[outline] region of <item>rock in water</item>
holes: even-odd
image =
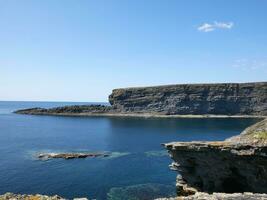
[[[100,157],[100,156],[104,157],[108,157],[109,155],[105,153],[40,153],[38,156],[39,159],[54,159],[58,158],[69,159],[81,158],[94,157]]]

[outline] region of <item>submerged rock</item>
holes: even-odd
[[[174,196],[175,194],[174,186],[168,185],[149,183],[147,184],[142,184],[134,185],[126,187],[121,187],[111,188],[108,194],[107,193],[108,199],[109,200],[152,200],[156,198]]]
[[[168,152],[165,151],[165,150],[162,150],[158,151],[149,151],[145,152],[145,155],[148,157],[161,157],[168,156]]]
[[[180,173],[177,177],[177,184],[176,184],[178,196],[187,196],[189,197],[177,198],[186,200],[201,199],[233,199],[233,195],[237,195],[236,199],[266,199],[266,194],[252,196],[255,194],[236,194],[229,195],[221,194],[211,195],[199,193],[200,192],[212,193],[216,192],[227,193],[241,193],[245,192],[262,193],[267,193],[267,144],[266,146],[267,137],[265,137],[267,128],[267,119],[266,119],[248,128],[238,136],[225,140],[227,141],[209,142],[175,142],[164,144],[174,161],[171,166],[172,169],[177,171]]]
[[[36,156],[40,159],[54,159],[58,158],[69,159],[81,158],[94,157],[107,157],[110,155],[106,153],[41,153]]]

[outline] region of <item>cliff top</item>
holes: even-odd
[[[226,141],[231,142],[243,144],[250,144],[254,145],[267,146],[267,118],[245,129],[240,135],[232,137],[226,140]]]
[[[194,86],[217,86],[234,85],[245,85],[243,86],[249,85],[253,85],[257,84],[259,85],[263,84],[267,84],[266,80],[261,82],[253,82],[235,83],[236,82],[228,83],[196,83],[178,84],[171,84],[161,85],[149,86],[131,87],[119,88],[113,89],[113,92],[117,90],[124,90],[141,89],[148,89],[161,88],[172,87],[189,86],[187,85]]]
[[[230,149],[237,148],[235,149],[245,148],[246,150],[247,146],[267,146],[267,118],[265,118],[265,119],[245,129],[240,135],[234,136],[225,140],[226,141],[213,141],[209,142],[205,141],[181,142],[173,142],[164,144],[165,147],[169,148],[178,149],[176,148],[183,149],[209,149],[210,147],[215,148],[221,148]]]

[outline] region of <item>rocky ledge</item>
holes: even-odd
[[[73,106],[69,106],[57,107],[48,109],[36,107],[36,108],[23,109],[15,111],[15,113],[19,114],[23,114],[42,115],[75,115],[94,114],[108,113],[112,112],[112,108],[111,106],[99,105],[75,105]]]
[[[230,138],[225,141],[205,142],[175,142],[164,144],[169,152],[171,157],[175,161],[171,164],[171,168],[179,172],[176,185],[177,189],[178,199],[187,199],[185,200],[201,199],[267,199],[266,195],[267,191],[267,119],[266,119],[246,129],[238,136]],[[250,194],[243,192],[251,192],[256,194]],[[218,194],[209,195],[213,193],[220,193]],[[222,193],[234,193],[232,194],[224,194]],[[262,194],[257,194],[255,193],[264,193]]]
[[[267,198],[267,194],[263,194],[245,193],[236,193],[232,194],[222,193],[215,193],[211,194],[199,192],[195,194],[190,196],[186,196],[171,198],[160,198],[156,200],[266,200]]]
[[[204,115],[239,116],[267,116],[267,82],[259,82],[257,83],[232,83],[210,84],[184,84],[149,87],[114,89],[109,97],[110,106],[98,105],[87,105],[67,106],[48,109],[42,108],[35,108],[19,110],[14,113],[22,114],[53,115],[63,115],[86,116],[94,115],[117,116],[143,116],[147,117],[174,116],[189,115],[200,116]]]
[[[33,195],[21,194],[5,193],[7,194],[0,195],[0,200],[65,200],[65,199],[57,195],[51,196],[42,195],[38,194]]]
[[[110,155],[106,153],[41,153],[36,156],[40,159],[58,159],[56,158],[68,159],[85,158],[90,157],[94,158],[95,157],[107,157]]]
[[[38,194],[31,195],[27,194],[18,194],[10,193],[6,193],[2,195],[0,195],[0,200],[68,200],[64,198],[57,195],[51,196],[44,195]],[[89,200],[86,198],[75,198],[72,200]]]

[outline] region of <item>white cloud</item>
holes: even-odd
[[[213,31],[217,29],[231,29],[234,25],[234,23],[232,22],[224,23],[226,22],[216,22],[215,20],[215,22],[211,24],[207,23],[205,23],[201,25],[198,28],[197,27],[198,31],[205,32],[209,32]]]

